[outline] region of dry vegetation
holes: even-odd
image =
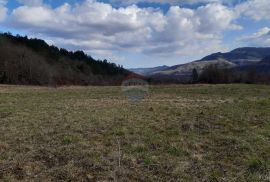
[[[195,86],[156,86],[151,88],[148,97],[139,103],[131,103],[123,96],[120,87],[68,87],[56,89],[52,88],[12,86],[0,86],[0,181],[251,181],[270,181],[270,87],[259,85],[199,85]]]

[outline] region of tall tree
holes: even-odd
[[[198,80],[199,76],[196,68],[194,68],[192,72],[192,83],[196,83]]]

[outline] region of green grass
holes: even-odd
[[[0,181],[238,181],[270,181],[270,86],[258,85],[180,85],[178,86],[158,86],[150,87],[148,96],[140,102],[135,103],[128,100],[121,91],[121,87],[66,87],[57,89],[42,87],[0,86]]]

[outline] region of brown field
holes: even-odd
[[[258,85],[207,85],[151,86],[147,97],[139,102],[130,102],[122,92],[120,87],[67,87],[56,88],[24,86],[13,86],[1,85],[0,90],[0,181],[123,181],[257,181],[270,181],[270,86]]]

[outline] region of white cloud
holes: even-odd
[[[7,12],[8,10],[5,6],[7,2],[6,0],[0,0],[0,22],[4,21],[7,15]]]
[[[236,6],[236,11],[239,15],[242,14],[246,16],[250,17],[255,20],[261,20],[265,19],[269,20],[270,18],[270,0],[249,0]]]
[[[114,2],[119,2],[123,4],[135,4],[143,2],[152,3],[159,3],[163,4],[167,3],[172,5],[187,4],[193,4],[202,3],[217,2],[221,2],[221,0],[110,0],[110,2],[116,3]]]
[[[242,2],[246,0],[110,0],[111,3],[115,3],[126,4],[135,4],[144,2],[149,3],[153,3],[168,4],[175,5],[192,4],[199,4],[216,3],[222,3],[230,5],[237,4],[241,3]]]
[[[270,46],[270,29],[269,27],[266,27],[259,29],[257,32],[251,35],[247,36],[245,36],[239,39],[240,42],[243,42],[249,45],[250,46]]]
[[[7,8],[3,7],[0,6],[0,22],[4,21],[6,17],[7,12]]]
[[[0,0],[0,5],[2,5],[2,6],[7,4],[7,0]]]
[[[232,6],[233,5],[239,4],[242,2],[247,1],[245,0],[109,0],[109,2],[114,3],[119,3],[123,5],[137,4],[140,3],[155,3],[162,4],[179,5],[184,5],[188,4],[193,5],[213,3],[217,3],[224,4]]]
[[[168,12],[164,14],[161,10],[150,8],[140,8],[134,5],[117,9],[108,4],[103,3],[92,0],[87,0],[80,4],[72,5],[66,3],[59,7],[53,8],[41,4],[33,6],[27,5],[20,6],[12,11],[9,21],[11,27],[27,30],[31,35],[38,35],[59,46],[64,46],[73,49],[81,49],[94,54],[101,54],[108,55],[114,52],[123,52],[142,53],[150,55],[179,56],[193,56],[195,51],[198,55],[203,55],[224,49],[222,42],[222,35],[223,31],[237,27],[233,22],[236,16],[232,9],[220,4],[215,3],[202,6],[196,9],[182,8],[178,6],[171,6]]]
[[[236,17],[233,11],[229,9],[225,6],[218,4],[208,4],[208,5],[198,8],[196,14],[200,21],[199,20],[200,23],[199,28],[201,32],[205,32],[206,33],[210,31],[211,32],[219,32],[225,29],[229,28],[233,28],[236,26],[230,23],[236,18]]]
[[[164,31],[158,32],[153,35],[151,43],[154,43],[145,48],[144,52],[146,53],[163,55],[174,54],[185,56],[192,55],[195,51],[197,55],[202,55],[217,51],[226,49],[222,45],[222,38],[221,33],[225,30],[231,28],[233,24],[231,24],[233,17],[233,12],[225,7],[219,4],[210,4],[212,5],[203,6],[195,10],[188,9],[182,8],[175,6],[171,7],[165,17],[166,21],[166,25]]]

